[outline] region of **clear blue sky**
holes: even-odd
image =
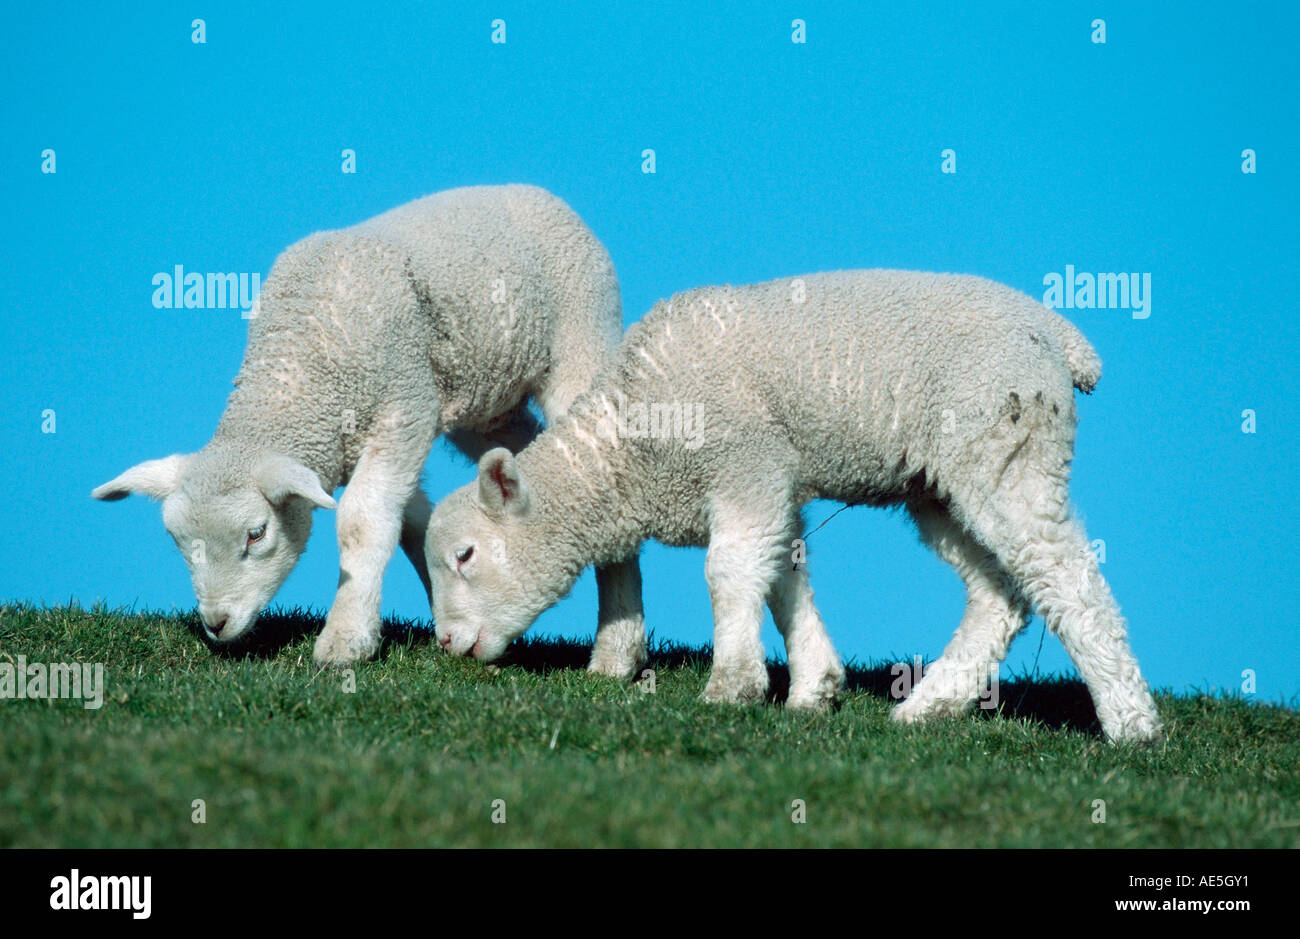
[[[280,249],[316,230],[346,226],[428,192],[474,183],[533,182],[569,201],[608,247],[618,268],[629,323],[659,298],[698,284],[753,281],[825,269],[880,266],[979,273],[1042,297],[1048,272],[1144,272],[1153,278],[1150,318],[1111,308],[1068,311],[1106,361],[1098,393],[1082,402],[1074,492],[1092,537],[1106,540],[1106,566],[1146,676],[1158,687],[1239,688],[1243,669],[1256,670],[1259,699],[1294,699],[1300,691],[1296,561],[1297,355],[1298,68],[1293,45],[1300,23],[1294,4],[813,4],[773,4],[451,4],[248,4],[6,5],[4,12],[5,313],[0,318],[0,427],[8,508],[0,548],[0,598],[161,608],[194,606],[188,575],[151,502],[93,503],[89,490],[138,460],[201,448],[214,428],[242,354],[247,324],[236,310],[154,308],[152,275],[170,270],[267,272]],[[964,600],[957,576],[925,550],[899,514],[860,509],[843,513],[809,541],[817,601],[841,652],[860,659],[938,655],[959,620]],[[699,552],[649,546],[644,555],[648,620],[661,638],[707,642],[712,626]],[[318,511],[312,544],[278,601],[327,608],[338,576],[332,514]],[[539,622],[538,632],[589,635],[595,624],[592,577]],[[416,578],[399,555],[387,576],[384,611],[428,619]],[[471,468],[438,443],[426,475],[435,498],[469,479]],[[1008,669],[1033,666],[1041,628],[1037,619],[1013,649]],[[1057,640],[1046,637],[1039,671],[1070,668]],[[206,45],[191,43],[192,17],[206,19]],[[342,149],[356,150],[357,173],[340,172]],[[792,19],[806,20],[806,44],[791,43]],[[494,18],[506,20],[506,44],[489,41]],[[656,150],[656,174],[641,173],[643,149]],[[943,149],[956,151],[956,174],[941,173]],[[1240,171],[1245,148],[1257,152],[1257,173]],[[1096,17],[1106,19],[1106,44],[1090,41]],[[45,149],[56,150],[56,174],[40,172]],[[1242,433],[1243,410],[1256,412],[1256,434]],[[56,433],[41,433],[44,410],[54,409]],[[835,507],[818,503],[808,513],[814,525]]]

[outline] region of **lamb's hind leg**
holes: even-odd
[[[970,508],[963,520],[978,539],[991,548],[1004,569],[1015,579],[1021,593],[1043,614],[1050,629],[1059,636],[1087,685],[1106,737],[1113,741],[1155,742],[1162,736],[1161,724],[1152,697],[1127,640],[1126,625],[1081,527],[1070,515],[1063,472],[1047,473],[1028,461],[1007,476],[1016,481],[990,494],[963,501]]]
[[[829,706],[843,686],[845,672],[839,656],[832,644],[815,605],[806,566],[796,566],[786,557],[768,595],[768,604],[775,622],[785,641],[791,681],[786,707],[818,710]]]
[[[967,605],[961,622],[939,659],[932,663],[913,692],[890,713],[895,720],[910,722],[960,715],[981,695],[1008,651],[1011,642],[1027,622],[1027,607],[994,557],[953,520],[945,508],[934,502],[923,502],[908,507],[924,542],[956,569],[966,585]]]
[[[423,585],[427,600],[432,607],[430,576],[425,551],[425,545],[428,523],[432,511],[432,507],[426,494],[418,486],[406,504],[403,514],[400,541],[401,548],[414,567]]]
[[[592,654],[588,667],[589,671],[627,681],[634,677],[647,658],[645,630],[642,601],[642,583],[638,560],[634,558],[595,569],[598,594],[598,625]]]

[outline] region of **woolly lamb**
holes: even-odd
[[[1091,392],[1100,375],[1100,360],[1075,327],[1030,297],[979,277],[891,271],[847,271],[746,286],[697,289],[660,303],[628,332],[610,366],[564,416],[517,457],[500,448],[482,456],[477,481],[452,493],[433,513],[426,542],[440,643],[454,653],[490,660],[568,590],[584,564],[618,561],[649,537],[671,545],[708,546],[705,570],[715,617],[714,663],[704,698],[732,702],[762,699],[768,683],[760,637],[762,605],[767,602],[788,648],[792,707],[823,707],[841,687],[843,669],[813,602],[804,564],[792,564],[792,543],[802,531],[801,507],[816,497],[857,504],[906,506],[925,541],[958,570],[969,592],[965,616],[946,650],[893,716],[907,722],[958,713],[970,705],[1033,608],[1042,612],[1087,681],[1105,733],[1112,740],[1154,741],[1162,733],[1156,709],[1126,640],[1126,627],[1080,526],[1071,517],[1066,488],[1077,422],[1072,387]]]
[[[313,507],[334,508],[333,489],[347,485],[338,503],[339,587],[313,655],[318,664],[343,665],[371,656],[379,643],[381,578],[399,540],[429,591],[423,539],[431,507],[418,482],[433,440],[445,430],[472,460],[496,444],[521,449],[539,430],[524,406],[534,396],[548,421],[565,411],[611,354],[621,332],[621,306],[614,268],[602,245],[565,203],[542,189],[520,185],[455,189],[425,197],[348,229],[315,234],[288,248],[276,262],[262,290],[240,373],[212,441],[197,453],[147,461],[94,490],[93,497],[115,501],[135,491],[163,501],[163,522],[188,562],[204,625],[213,639],[226,642],[245,634],[286,578],[309,539]],[[627,678],[634,674],[644,648],[639,571],[631,552],[597,571],[601,607],[592,670]]]

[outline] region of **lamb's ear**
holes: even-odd
[[[301,497],[319,508],[336,509],[336,502],[323,488],[316,473],[302,463],[287,457],[277,455],[264,458],[258,465],[254,474],[256,484],[267,500],[274,505],[280,505],[291,497]]]
[[[490,514],[501,515],[506,513],[519,514],[527,507],[527,494],[514,457],[508,449],[499,447],[486,452],[479,461],[479,501]]]
[[[147,461],[134,466],[112,480],[97,487],[91,493],[93,498],[105,501],[117,501],[135,492],[159,500],[164,499],[176,489],[181,477],[192,458],[192,454],[175,454],[165,458]]]

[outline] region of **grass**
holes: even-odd
[[[779,847],[1300,847],[1300,713],[1227,697],[1157,695],[1169,740],[1157,748],[1112,747],[1100,742],[1089,698],[1077,680],[1003,681],[1001,711],[914,729],[891,723],[888,667],[851,668],[849,694],[835,713],[809,716],[780,706],[785,668],[772,665],[775,702],[754,706],[710,707],[697,700],[708,673],[708,652],[659,645],[653,655],[655,694],[585,674],[586,646],[562,641],[518,642],[499,670],[442,655],[413,624],[387,622],[380,659],[354,669],[355,692],[344,691],[347,673],[315,672],[310,652],[321,618],[299,611],[267,615],[254,644],[230,656],[206,648],[193,616],[0,604],[0,662],[104,662],[106,691],[102,708],[88,711],[76,700],[0,700],[0,847],[496,846]],[[806,823],[791,822],[796,798],[806,805]],[[494,800],[504,800],[505,824],[493,823]],[[1105,800],[1105,823],[1094,823],[1094,800]],[[201,798],[207,822],[191,821]]]

